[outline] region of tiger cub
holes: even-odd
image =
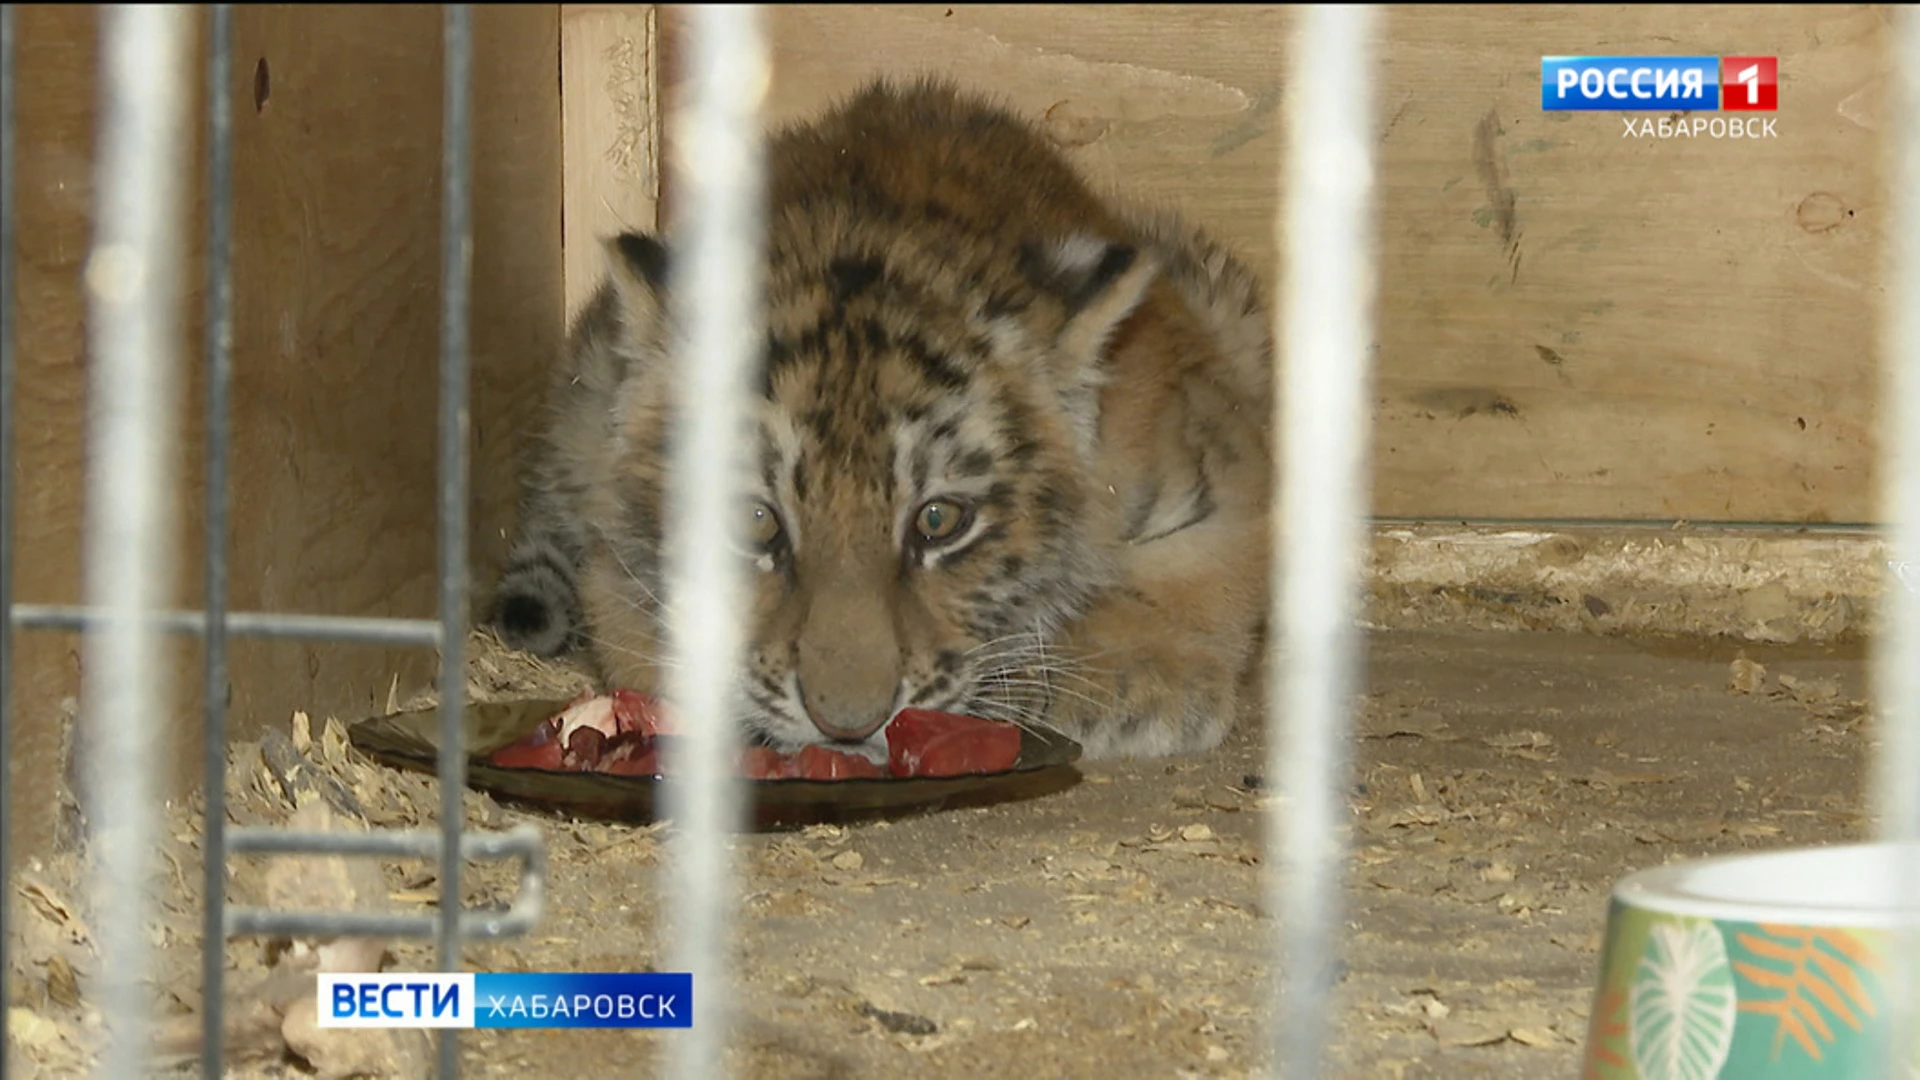
[[[1166,216],[1123,213],[1101,198],[1033,128],[1002,109],[935,81],[904,86],[876,82],[815,121],[771,136],[768,149],[767,335],[750,500],[742,506],[752,615],[741,683],[749,736],[782,751],[817,743],[884,759],[884,726],[909,705],[1048,726],[1079,740],[1090,758],[1191,753],[1215,747],[1241,711],[1258,706],[1268,580],[1271,331],[1256,278],[1229,253]],[[611,275],[576,323],[526,482],[519,530],[491,617],[507,644],[545,656],[584,648],[609,684],[662,694],[667,658],[663,540],[671,402],[667,318],[674,256],[659,239],[630,233],[609,244]]]

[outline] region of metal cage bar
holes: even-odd
[[[471,268],[471,116],[472,18],[469,4],[446,5],[444,15],[444,60],[441,326],[439,388],[440,473],[439,486],[440,745],[437,771],[441,796],[440,922],[436,938],[437,964],[442,971],[459,971],[460,955],[463,804],[466,782],[463,712],[465,689],[465,633],[467,618],[469,373],[468,332]],[[458,1034],[453,1028],[438,1032],[439,1075],[444,1080],[458,1076]]]
[[[1885,342],[1883,384],[1886,404],[1881,412],[1884,498],[1890,556],[1896,565],[1920,567],[1920,69],[1920,19],[1910,7],[1896,12],[1889,159],[1891,213],[1887,286],[1884,300]],[[1901,844],[1900,896],[1920,897],[1920,747],[1920,589],[1909,589],[1897,578],[1888,583],[1885,623],[1872,655],[1873,695],[1885,741],[1877,756],[1874,792],[1880,838]],[[1893,1031],[1908,1033],[1885,1046],[1884,1076],[1909,1076],[1919,1046],[1912,1034],[1920,1017],[1920,928],[1906,925],[1891,973]]]
[[[229,407],[232,288],[231,276],[232,12],[229,4],[214,4],[209,11],[207,68],[208,128],[207,272],[205,339],[206,382],[204,467],[206,492],[203,527],[204,625],[203,658],[203,850],[202,1001],[213,1007],[202,1007],[202,1076],[220,1077],[224,1043],[223,1032],[227,846],[226,809],[226,712],[228,611],[227,590]]]
[[[102,72],[92,248],[85,267],[90,363],[83,563],[85,596],[103,619],[85,638],[80,722],[86,742],[84,808],[98,864],[88,873],[95,901],[113,903],[116,917],[97,922],[101,961],[96,990],[101,1013],[110,1019],[100,1073],[111,1078],[137,1075],[147,1059],[150,1019],[145,980],[149,960],[146,933],[148,870],[152,861],[154,725],[124,722],[171,696],[172,673],[157,654],[158,638],[142,625],[141,615],[163,603],[170,589],[176,523],[174,478],[183,248],[180,222],[186,217],[188,164],[184,158],[190,97],[185,61],[190,54],[190,9],[178,5],[108,6],[101,17]]]
[[[700,6],[691,10],[690,102],[676,113],[677,242],[686,245],[677,355],[682,423],[677,426],[669,531],[669,632],[676,657],[670,688],[686,738],[687,765],[666,784],[667,812],[677,822],[670,913],[677,923],[672,969],[692,973],[697,985],[692,1028],[667,1044],[668,1075],[691,1078],[722,1077],[731,993],[727,952],[736,901],[729,836],[743,821],[743,794],[733,766],[738,741],[736,671],[744,644],[745,584],[731,544],[714,542],[737,532],[738,481],[752,374],[763,346],[760,265],[765,198],[759,109],[771,75],[758,6]]]
[[[489,939],[522,935],[535,925],[545,905],[545,850],[538,828],[523,824],[503,833],[469,832],[459,837],[458,859],[521,859],[523,884],[513,904],[505,911],[462,911],[459,906],[432,915],[399,915],[344,912],[277,911],[252,908],[229,909],[225,925],[228,933],[331,937],[348,936],[432,936],[442,933],[448,910],[457,916],[460,937]],[[239,828],[228,831],[228,851],[245,854],[344,855],[446,859],[445,829],[353,832],[319,832],[261,828]]]
[[[14,367],[14,199],[13,176],[15,7],[0,4],[0,611],[9,611],[12,597],[13,474],[14,464],[13,413]],[[12,671],[12,628],[10,622],[0,623],[0,986],[11,968],[9,955],[12,866],[10,798]],[[5,1080],[11,1038],[0,1022],[0,1080]]]
[[[223,627],[224,634],[274,639],[419,646],[436,646],[441,642],[442,625],[436,620],[348,617],[274,613],[226,612]],[[105,614],[87,607],[58,605],[14,604],[12,618],[15,628],[74,631],[88,631],[104,623]],[[153,631],[180,634],[206,634],[212,610],[170,610],[145,613],[143,623]]]
[[[1267,718],[1268,774],[1281,779],[1281,799],[1267,804],[1267,891],[1278,918],[1271,959],[1277,1006],[1271,1029],[1274,1067],[1282,1077],[1319,1076],[1337,955],[1343,846],[1339,831],[1344,815],[1351,699],[1358,687],[1360,638],[1356,624],[1367,497],[1368,386],[1373,288],[1371,7],[1315,5],[1300,12],[1291,64],[1283,215],[1277,220],[1284,257],[1275,336],[1285,380],[1276,404],[1276,526],[1270,623],[1275,626]]]

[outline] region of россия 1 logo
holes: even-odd
[[[1722,57],[1722,98],[1721,107],[1723,111],[1756,111],[1775,112],[1778,107],[1778,57],[1730,57]]]
[[[1548,112],[1593,111],[1670,114],[1659,119],[1623,117],[1626,138],[1641,135],[1728,138],[1776,138],[1775,117],[1680,117],[1680,113],[1775,113],[1778,108],[1778,58],[1773,56],[1690,56],[1594,57],[1546,56],[1542,58],[1541,107]]]

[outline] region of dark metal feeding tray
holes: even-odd
[[[815,780],[773,779],[746,781],[755,824],[764,827],[838,821],[1011,801],[1058,792],[1077,783],[1081,745],[1059,733],[1022,728],[1022,747],[1014,765],[1006,771],[944,778]],[[664,780],[654,777],[500,767],[487,762],[491,752],[514,742],[569,705],[569,700],[525,700],[468,705],[465,714],[469,785],[496,796],[610,820],[643,822],[655,819]],[[439,712],[432,708],[359,721],[348,728],[351,744],[375,759],[394,767],[429,773],[437,771]]]

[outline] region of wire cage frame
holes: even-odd
[[[124,542],[125,535],[165,537],[170,515],[139,489],[164,490],[165,405],[176,360],[169,333],[180,299],[155,285],[179,276],[150,270],[179,259],[179,179],[187,166],[165,137],[184,123],[191,8],[177,5],[109,6],[102,11],[102,142],[97,233],[87,268],[96,396],[119,393],[93,435],[92,462],[106,445],[133,488],[89,504],[86,576],[99,592],[79,607],[12,604],[14,351],[12,290],[0,291],[0,441],[8,466],[0,471],[0,603],[11,613],[0,650],[0,758],[10,750],[11,630],[82,631],[94,679],[81,722],[113,706],[113,694],[149,692],[162,673],[146,653],[159,634],[199,634],[203,639],[205,769],[202,1074],[222,1075],[225,940],[240,935],[433,937],[440,970],[459,970],[461,941],[523,934],[538,921],[544,898],[544,846],[531,825],[496,834],[464,831],[464,650],[468,620],[469,374],[468,313],[471,293],[472,13],[466,4],[445,7],[440,335],[437,396],[440,462],[437,547],[439,618],[416,620],[229,611],[226,603],[231,349],[232,8],[210,6],[207,21],[208,187],[206,322],[206,600],[202,611],[159,610],[151,604],[162,545]],[[340,833],[226,826],[225,797],[227,639],[234,636],[433,647],[440,653],[440,815],[437,829]],[[419,857],[438,860],[441,906],[432,916],[228,907],[224,877],[229,854]],[[136,1075],[146,1059],[147,1017],[137,995],[144,972],[142,862],[148,809],[144,785],[118,782],[100,787],[97,830],[116,839],[102,865],[121,915],[103,926],[103,1002],[113,1018],[100,1072],[109,1076]],[[0,258],[13,256],[14,8],[1,8]],[[518,858],[523,866],[515,903],[505,912],[463,912],[459,885],[465,860]],[[138,746],[114,738],[112,759],[95,767],[121,778],[144,774]],[[458,1075],[458,1040],[445,1036],[437,1047],[440,1076]],[[141,270],[116,283],[102,270],[130,260]]]
[[[462,941],[524,934],[542,918],[546,852],[538,829],[465,830],[464,649],[467,633],[473,31],[469,5],[445,6],[438,426],[437,618],[386,619],[227,610],[232,299],[232,6],[220,4],[206,18],[207,148],[205,603],[201,611],[163,610],[150,602],[162,564],[148,545],[113,543],[128,531],[163,532],[170,511],[151,493],[170,490],[139,454],[164,439],[179,360],[166,332],[182,305],[153,270],[179,258],[180,161],[164,137],[186,121],[189,8],[124,6],[105,8],[98,232],[88,269],[95,394],[108,399],[92,443],[89,489],[86,604],[75,606],[13,604],[15,9],[0,5],[0,536],[0,760],[11,763],[12,631],[82,631],[91,671],[82,722],[158,674],[150,649],[162,634],[203,638],[206,834],[201,1073],[221,1076],[224,941],[237,934],[430,936],[440,970],[460,971]],[[1267,1044],[1276,1076],[1322,1075],[1339,932],[1341,776],[1358,673],[1358,554],[1366,525],[1368,408],[1374,290],[1372,96],[1378,13],[1370,7],[1305,7],[1292,43],[1287,147],[1276,168],[1287,193],[1274,227],[1287,272],[1273,307],[1285,411],[1277,412],[1272,670],[1265,735],[1281,794],[1267,809],[1266,887],[1277,917],[1268,946],[1274,1005]],[[227,641],[234,636],[434,647],[440,654],[439,820],[436,829],[346,834],[225,826]],[[727,521],[726,439],[754,356],[762,185],[760,112],[771,62],[758,9],[699,7],[692,18],[687,105],[676,110],[685,206],[673,227],[689,244],[682,357],[697,356],[672,530],[689,552],[711,552]],[[672,627],[692,741],[686,778],[668,784],[670,815],[678,821],[670,902],[690,918],[675,958],[702,986],[694,1029],[670,1045],[665,1070],[675,1077],[723,1076],[730,999],[725,958],[735,891],[723,836],[738,821],[745,797],[726,767],[728,697],[718,689],[737,652],[737,583],[726,559],[689,558],[672,568],[677,585],[699,600]],[[1892,138],[1894,220],[1886,292],[1885,520],[1894,559],[1920,565],[1920,63],[1899,65]],[[231,854],[320,854],[436,858],[441,905],[430,917],[228,907],[224,873]],[[1884,839],[1920,841],[1920,591],[1893,590],[1873,661],[1874,688],[1886,732],[1873,791]],[[122,932],[103,935],[110,1036],[100,1075],[129,1076],[143,1071],[146,1028],[139,998],[144,900],[137,886],[116,893]],[[140,882],[146,787],[136,782],[101,800],[102,826],[118,831],[100,871],[109,882]],[[507,911],[463,911],[460,884],[466,859],[518,859],[518,896]],[[1902,951],[1900,1015],[1913,1016],[1920,942]],[[1920,62],[1920,15],[1902,10],[1895,48]],[[445,1031],[438,1043],[438,1076],[458,1076],[458,1037]],[[137,746],[123,746],[100,768],[137,765]],[[0,828],[0,879],[10,875],[13,855]],[[0,767],[0,808],[10,795]]]

